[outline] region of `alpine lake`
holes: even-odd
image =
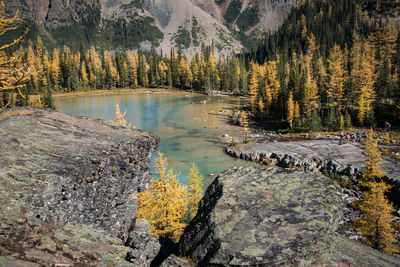
[[[223,140],[223,135],[240,136],[240,128],[229,124],[229,119],[234,109],[237,109],[242,102],[241,98],[226,96],[210,96],[181,92],[134,92],[126,93],[107,95],[94,95],[63,97],[54,100],[57,111],[73,115],[115,121],[114,113],[116,104],[119,104],[122,113],[126,111],[125,119],[138,129],[152,132],[160,136],[160,151],[168,158],[168,167],[172,169],[182,183],[186,183],[189,171],[194,161],[204,178],[204,188],[208,187],[212,180],[213,175],[235,166],[245,166],[256,164],[232,158],[225,154],[224,148],[227,144]],[[158,155],[158,151],[152,154],[151,165],[151,171],[154,171],[154,160]]]

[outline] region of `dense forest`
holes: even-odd
[[[151,51],[143,51],[139,48],[136,52],[120,49],[112,51],[99,51],[93,46],[87,49],[82,45],[79,50],[73,51],[65,45],[62,50],[56,48],[49,52],[43,44],[42,40],[39,38],[34,45],[31,41],[26,48],[20,47],[20,49],[14,52],[14,57],[20,59],[20,65],[26,65],[30,73],[30,79],[22,90],[24,95],[42,95],[46,96],[55,90],[60,91],[70,91],[97,89],[152,87],[172,87],[207,92],[218,90],[247,93],[247,71],[245,65],[244,58],[240,59],[234,55],[228,58],[223,57],[215,58],[211,47],[203,47],[203,51],[200,55],[196,54],[190,62],[183,54],[181,49],[170,51],[169,55],[158,55],[153,45]],[[18,97],[12,101],[19,105],[25,105],[29,98]],[[3,95],[2,103],[8,103],[7,95]]]
[[[40,39],[13,52],[21,65],[27,65],[31,78],[21,90],[22,94],[11,95],[3,93],[0,106],[11,102],[17,105],[39,105],[51,106],[51,91],[70,91],[98,89],[150,87],[173,87],[204,92],[223,91],[250,95],[251,99],[249,110],[254,121],[264,126],[303,131],[337,130],[349,127],[353,124],[361,126],[376,126],[376,122],[390,121],[397,124],[400,107],[396,106],[400,97],[400,35],[398,22],[394,19],[398,14],[397,6],[390,1],[373,3],[356,0],[339,0],[334,2],[326,1],[304,1],[298,5],[278,31],[265,37],[253,53],[218,57],[214,55],[214,47],[203,47],[202,52],[188,59],[179,48],[159,55],[153,45],[151,51],[117,49],[112,51],[100,51],[93,47],[72,50],[66,46],[48,51]],[[41,98],[33,97],[40,94]]]
[[[369,1],[339,0],[334,2],[328,1],[303,1],[291,14],[278,31],[267,36],[252,53],[246,54],[246,59],[251,62],[249,73],[249,88],[252,99],[251,109],[260,122],[271,121],[279,122],[286,118],[290,125],[300,130],[305,129],[316,131],[321,129],[321,125],[325,125],[328,130],[336,130],[354,124],[362,126],[376,126],[376,121],[382,123],[389,120],[398,122],[400,108],[395,106],[400,97],[400,38],[398,18],[400,6],[396,1]]]

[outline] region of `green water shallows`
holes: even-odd
[[[114,120],[115,104],[119,103],[121,112],[127,111],[125,118],[139,129],[155,132],[160,138],[160,151],[167,156],[169,165],[184,184],[192,162],[196,163],[202,175],[216,174],[228,168],[236,166],[251,165],[251,163],[229,157],[223,151],[224,145],[218,137],[225,133],[232,135],[232,128],[226,125],[216,114],[220,112],[230,114],[232,109],[239,104],[238,100],[226,97],[211,97],[199,95],[188,95],[172,93],[136,94],[128,94],[100,96],[84,96],[55,99],[56,110],[69,114],[107,120]],[[152,157],[152,161],[158,156],[155,152]],[[211,181],[207,180],[204,186],[208,186]],[[153,171],[153,163],[150,167]],[[236,131],[236,135],[241,134]]]

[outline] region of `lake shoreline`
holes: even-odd
[[[59,92],[53,93],[52,97],[55,99],[74,97],[81,96],[93,96],[102,95],[100,96],[113,95],[130,94],[135,93],[139,94],[158,93],[168,93],[185,94],[204,95],[200,92],[198,92],[183,90],[176,88],[125,88],[123,89],[99,89],[86,91],[64,92]]]

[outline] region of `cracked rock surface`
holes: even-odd
[[[110,123],[98,120],[76,117],[52,111],[27,108],[6,110],[0,113],[0,248],[0,266],[26,263],[28,266],[61,263],[67,264],[125,265],[130,263],[124,259],[130,248],[123,245],[131,234],[134,238],[135,219],[137,204],[136,193],[149,182],[149,167],[150,155],[159,145],[159,138],[151,133],[115,126]]]
[[[187,227],[179,243],[179,249],[181,254],[190,258],[199,266],[333,266],[341,266],[349,262],[358,266],[364,266],[364,258],[353,255],[354,250],[360,251],[360,255],[368,255],[369,248],[338,236],[336,230],[342,217],[342,204],[338,191],[339,187],[327,178],[319,174],[300,172],[271,167],[269,168],[241,167],[231,169],[221,173],[209,187],[199,205],[199,210],[197,215]],[[382,253],[378,251],[374,251],[376,257],[368,257],[368,266],[388,266],[399,264],[399,259]],[[337,249],[346,247],[355,249]]]

